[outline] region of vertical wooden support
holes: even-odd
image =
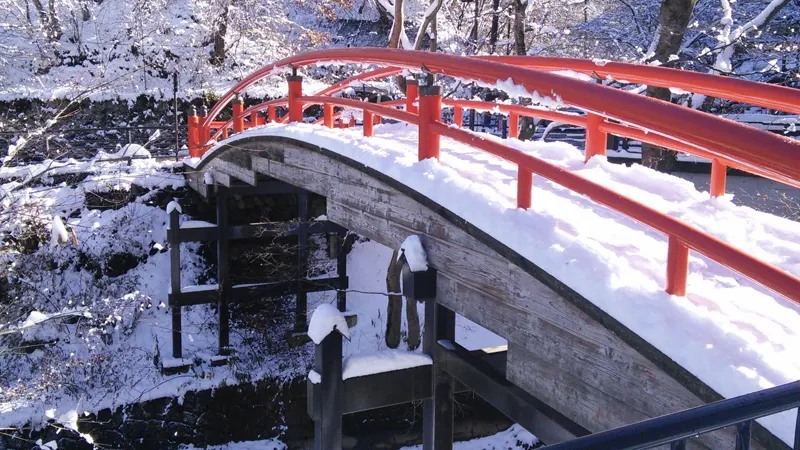
[[[347,128],[351,128],[356,126],[356,120],[354,115],[351,115],[349,121],[347,125]]]
[[[419,92],[418,80],[409,77],[406,81],[406,111],[412,113],[417,114],[418,112],[417,106],[413,105],[417,100]]]
[[[314,450],[341,450],[342,444],[343,389],[342,372],[342,335],[337,331],[331,331],[315,349],[314,369],[321,377],[320,395],[314,397],[317,404],[313,407],[321,413],[315,422],[315,431]]]
[[[508,117],[509,123],[509,129],[508,136],[515,139],[519,137],[519,126],[520,118],[518,113],[511,112]]]
[[[198,115],[197,136],[198,140],[197,144],[202,148],[201,151],[204,152],[206,143],[210,140],[210,128],[202,126],[208,115],[208,110],[205,105],[201,105]]]
[[[250,117],[250,126],[253,127],[260,125],[258,111],[255,110],[251,112]]]
[[[588,113],[587,116],[586,139],[585,144],[585,161],[587,161],[596,155],[606,155],[607,137],[607,133],[601,130],[601,125],[605,120],[603,117],[593,113]]]
[[[228,276],[229,256],[228,227],[228,218],[229,214],[228,201],[229,196],[227,188],[220,186],[217,195],[217,227],[219,234],[217,241],[217,269],[218,291],[218,303],[219,325],[218,348],[219,355],[227,355],[229,351],[229,294],[231,290]]]
[[[325,127],[329,128],[333,128],[333,123],[334,105],[326,103],[323,106],[323,122]]]
[[[461,127],[463,126],[463,108],[460,106],[455,106],[453,112],[454,117],[453,122],[456,126]]]
[[[347,239],[347,231],[340,231],[337,235],[338,239],[337,240],[337,271],[340,289],[337,293],[337,309],[343,312],[347,310],[346,294],[347,282],[347,256],[345,250]]]
[[[234,133],[239,133],[244,131],[244,116],[243,118],[244,105],[243,100],[241,96],[237,94],[234,98],[232,104],[232,117],[233,127]]]
[[[296,99],[302,96],[302,76],[292,75],[287,76],[288,88],[288,98],[289,122],[303,122],[303,113],[302,104]]]
[[[440,149],[440,137],[438,133],[433,132],[432,125],[435,121],[441,120],[441,93],[442,91],[441,86],[431,85],[423,86],[419,100],[418,152],[418,157],[420,161],[430,158],[434,158],[439,159]]]
[[[363,113],[363,133],[365,137],[373,137],[373,128],[374,122],[373,113],[365,110]]]
[[[669,236],[668,245],[668,250],[666,284],[666,292],[671,295],[682,296],[686,295],[686,289],[688,274],[688,266],[689,248],[677,238],[673,236]]]
[[[432,397],[423,401],[423,450],[452,450],[453,446],[453,380],[451,376],[441,369],[441,365],[436,356],[435,348],[438,341],[444,339],[455,340],[455,313],[436,302],[435,297],[425,300],[425,321],[423,345],[423,351],[433,358],[432,377]]]
[[[710,191],[711,197],[719,197],[725,195],[726,183],[726,171],[727,167],[719,159],[715,158],[712,161],[711,170]]]
[[[735,450],[750,450],[751,446],[752,424],[752,420],[748,420],[750,421],[743,422],[736,425],[736,441]]]
[[[383,124],[383,119],[381,115],[375,114],[374,117],[374,123],[378,125]],[[376,101],[377,104],[380,104],[382,98],[381,94],[377,94]]]
[[[531,204],[532,190],[533,176],[532,172],[519,166],[518,171],[517,201],[517,208],[527,209],[530,208]]]
[[[308,242],[308,192],[302,192],[297,195],[298,205],[298,236],[297,259],[296,290],[296,299],[295,322],[294,331],[298,333],[307,331],[307,294],[303,288],[303,282],[307,276]]]
[[[269,123],[274,123],[278,120],[277,113],[277,107],[274,105],[269,105],[268,108],[268,117]]]
[[[469,129],[474,132],[475,128],[476,114],[476,110],[471,108],[470,113]]]
[[[169,305],[172,317],[172,352],[173,358],[182,358],[182,334],[181,311],[180,296],[181,292],[180,279],[180,227],[179,218],[180,214],[177,209],[173,209],[170,214],[170,232],[169,236],[170,252],[170,273],[171,279],[169,301]]]

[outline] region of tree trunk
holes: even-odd
[[[493,0],[492,7],[492,19],[490,33],[490,53],[494,54],[496,50],[496,43],[498,39],[499,17],[499,6],[500,0]]]
[[[225,0],[222,4],[223,7],[221,13],[215,21],[212,36],[213,47],[210,61],[212,65],[219,66],[224,63],[226,55],[225,48],[225,38],[227,33],[229,13],[230,0]]]
[[[664,67],[669,65],[669,57],[678,52],[691,16],[696,0],[663,0],[661,6],[659,17],[659,34],[654,53],[649,61],[660,61]],[[642,165],[664,172],[671,172],[674,168],[677,157],[677,152],[652,145],[643,143],[642,148]],[[649,86],[647,90],[647,96],[661,100],[670,101],[672,95],[668,89]]]
[[[436,7],[431,12],[431,14],[425,17],[418,31],[414,48],[416,50],[420,50],[422,46],[423,40],[429,26],[432,26],[431,41],[431,50],[435,52],[436,29],[435,31],[436,23],[436,19],[439,11],[443,4],[443,0],[431,0],[436,3]]]
[[[47,11],[41,1],[42,0],[31,0],[39,16],[40,21],[45,32],[46,38],[48,42],[54,42],[60,40],[62,34],[59,20],[56,14],[54,0],[50,0],[48,3],[48,7]]]
[[[522,56],[526,55],[527,51],[525,41],[525,27],[526,3],[519,0],[513,0],[515,9],[514,12],[514,30],[515,53]]]
[[[385,336],[385,340],[387,347],[393,349],[398,347],[401,339],[401,323],[402,301],[402,295],[392,295],[392,293],[398,293],[401,291],[400,278],[404,257],[398,261],[398,251],[395,250],[387,270],[386,281],[386,285],[388,294],[387,317],[387,326]]]
[[[404,0],[395,0],[395,8],[393,20],[393,25],[391,31],[389,42],[389,48],[400,48],[400,35],[403,30],[404,26],[403,21],[403,6]]]

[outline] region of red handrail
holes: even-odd
[[[543,93],[561,104],[575,106],[587,112],[585,116],[536,109],[518,105],[493,104],[491,108],[510,114],[512,127],[520,116],[536,116],[587,127],[586,155],[604,154],[606,133],[621,135],[699,155],[712,160],[712,195],[724,191],[724,170],[726,166],[740,168],[795,186],[800,186],[800,142],[690,109],[611,88],[520,66],[529,65],[551,69],[552,59],[513,58],[509,60],[474,58],[424,52],[372,48],[327,50],[291,57],[251,74],[227,93],[198,127],[205,129],[236,93],[285,66],[298,67],[324,61],[338,61],[379,64],[390,67],[358,76],[363,78],[394,75],[402,67],[412,69],[423,67],[430,72],[492,84],[506,80],[504,86],[515,85],[511,95]],[[800,279],[739,250],[702,231],[568,171],[489,139],[440,123],[441,94],[434,89],[420,88],[419,115],[384,105],[323,95],[303,96],[299,77],[290,80],[289,121],[301,121],[303,108],[310,103],[324,104],[324,125],[333,126],[333,105],[363,109],[365,113],[364,135],[371,136],[373,115],[389,117],[420,126],[419,158],[438,157],[440,136],[446,136],[508,160],[519,167],[517,205],[527,209],[531,203],[532,174],[536,173],[666,234],[669,239],[666,291],[676,295],[685,295],[689,249],[697,251],[800,304]],[[707,75],[699,77],[671,69],[609,64],[606,70],[593,71],[610,76],[626,74],[629,80],[690,90],[795,111],[787,100],[799,98],[796,90],[729,79],[716,86],[710,85],[709,80],[721,78]],[[443,103],[461,109],[465,107],[483,109],[485,102],[446,99]],[[586,70],[588,62],[573,64],[575,60],[565,60],[572,70]],[[244,111],[234,117],[237,129],[243,129]],[[658,73],[653,80],[640,78]],[[408,111],[411,104],[408,97],[405,104]],[[340,81],[337,88],[347,85]]]

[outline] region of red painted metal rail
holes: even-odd
[[[204,119],[192,117],[190,121],[190,147],[196,157],[202,151],[212,128],[218,129],[215,137],[227,137],[228,129],[239,132],[262,123],[257,112],[269,107],[270,121],[276,121],[275,105],[288,105],[285,121],[302,122],[304,109],[311,104],[323,104],[323,125],[333,127],[335,117],[334,106],[364,111],[363,133],[371,137],[376,117],[388,117],[419,126],[419,160],[439,157],[441,136],[445,136],[507,160],[519,166],[517,207],[530,208],[533,174],[544,177],[668,235],[666,292],[685,296],[689,250],[694,250],[800,304],[800,278],[768,264],[696,228],[580,176],[498,142],[442,123],[441,110],[443,104],[454,108],[455,123],[460,126],[463,108],[495,110],[509,115],[511,136],[516,137],[519,118],[527,115],[586,127],[586,158],[605,154],[607,133],[632,138],[707,158],[712,161],[712,196],[724,194],[725,167],[741,169],[800,188],[800,142],[690,109],[596,84],[529,68],[552,70],[567,69],[635,82],[682,89],[792,112],[800,112],[800,90],[671,69],[618,63],[599,65],[589,61],[547,58],[517,57],[476,58],[420,52],[371,48],[330,50],[309,53],[285,59],[251,74],[226,94]],[[463,100],[443,100],[437,86],[420,87],[417,107],[417,86],[411,82],[404,103],[406,111],[397,110],[398,101],[379,104],[329,96],[356,81],[370,80],[396,75],[402,68],[415,70],[422,67],[429,73],[446,75],[493,85],[512,86],[514,96],[522,89],[532,96],[547,96],[560,105],[577,107],[587,112],[586,116],[523,106]],[[314,96],[302,96],[302,77],[288,76],[289,98],[266,102],[245,111],[237,95],[254,83],[288,66],[294,68],[327,61],[369,63],[387,66],[340,82]],[[232,121],[225,123],[215,122],[214,118],[234,98]]]

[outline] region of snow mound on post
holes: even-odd
[[[345,338],[350,339],[349,329],[344,316],[337,308],[329,304],[325,303],[318,306],[315,310],[311,318],[309,326],[308,335],[317,346],[334,330],[338,330]]]
[[[179,212],[177,213],[182,213],[182,209],[180,205],[177,201],[171,201],[167,206],[167,214],[172,214],[173,210],[177,210]]]
[[[401,255],[405,255],[406,260],[412,272],[422,272],[428,270],[427,256],[419,236],[415,235],[412,235],[407,237],[401,246]]]
[[[430,356],[422,353],[402,350],[387,350],[372,353],[360,354],[355,354],[348,357],[344,360],[343,367],[343,380],[380,373],[395,371],[432,364],[432,360]]]

